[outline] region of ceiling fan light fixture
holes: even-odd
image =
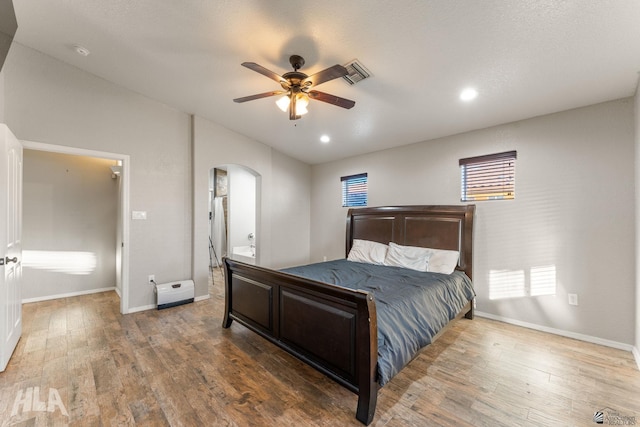
[[[284,112],[287,112],[289,106],[290,100],[289,95],[284,95],[276,101],[276,106],[277,104],[278,108]]]
[[[301,94],[296,95],[296,115],[303,115],[308,113],[308,111],[307,107],[309,104],[309,96],[304,93],[299,93]]]
[[[307,94],[303,93],[296,94],[295,115],[300,116],[308,113],[309,98]],[[287,112],[290,106],[291,102],[291,96],[294,96],[290,93],[283,96],[276,101],[278,108],[284,112]]]
[[[308,109],[304,106],[296,106],[296,114],[297,116],[301,116],[306,114],[308,113]]]

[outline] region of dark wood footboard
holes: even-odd
[[[377,397],[376,369],[377,365],[377,319],[373,296],[363,291],[355,291],[235,261],[224,258],[226,297],[223,327],[228,329],[234,319],[326,375],[358,395],[356,418],[366,425],[370,424],[375,412]]]
[[[357,419],[367,425],[373,420],[377,399],[377,319],[374,298],[368,293],[344,288],[234,261],[224,258],[226,300],[223,327],[228,328],[236,320],[352,391],[358,394]],[[473,248],[473,220],[475,205],[458,206],[403,206],[350,209],[347,216],[345,257],[349,252],[355,239],[369,240],[385,244],[392,242],[402,245],[459,251],[458,268],[472,278]],[[469,302],[456,317],[473,318],[473,302]]]

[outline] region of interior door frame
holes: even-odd
[[[122,190],[120,197],[122,231],[121,274],[120,278],[122,287],[120,299],[120,312],[126,315],[129,311],[129,261],[130,253],[129,249],[130,223],[130,218],[128,214],[130,203],[130,157],[129,155],[57,145],[24,140],[20,140],[24,149],[73,155],[101,158],[122,161],[122,175],[121,173]]]

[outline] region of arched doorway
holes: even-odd
[[[209,177],[210,261],[212,266],[219,266],[224,255],[251,264],[258,264],[260,255],[260,233],[258,229],[259,220],[260,176],[257,172],[245,166],[234,164],[223,164],[210,169]]]

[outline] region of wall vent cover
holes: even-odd
[[[348,74],[342,77],[351,85],[353,85],[367,78],[371,77],[371,72],[361,63],[356,59],[343,66],[348,70]]]

